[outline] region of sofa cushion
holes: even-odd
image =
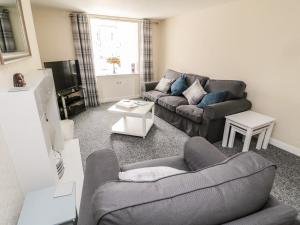
[[[184,74],[170,69],[168,69],[163,76],[164,78],[176,80],[178,78],[182,75]]]
[[[180,115],[197,123],[200,123],[202,121],[203,109],[198,107],[194,105],[181,105],[176,108],[176,113]]]
[[[188,88],[186,81],[186,77],[187,76],[183,75],[178,78],[177,79],[171,86],[171,95],[175,96],[179,96],[183,94],[181,93],[184,91]]]
[[[227,91],[222,91],[220,92],[213,92],[209,93],[203,97],[203,98],[197,106],[197,107],[202,108],[204,108],[209,105],[225,101],[226,97],[227,97],[228,93]]]
[[[163,76],[164,77],[169,79],[173,79],[175,80],[179,77],[184,74],[186,77],[187,84],[188,86],[192,85],[195,81],[196,80],[198,79],[201,85],[204,87],[206,83],[209,78],[208,77],[195,74],[187,73],[182,73],[169,69],[168,69]]]
[[[228,93],[226,100],[235,99],[243,98],[246,86],[246,85],[243,81],[231,80],[214,80],[210,79],[212,80],[208,80],[204,88],[208,93],[212,92],[216,92],[227,91]]]
[[[220,163],[198,171],[184,173],[178,175],[174,175],[150,182],[133,182],[115,181],[109,182],[101,186],[96,190],[92,199],[93,209],[93,214],[97,225],[130,225],[134,224],[147,225],[167,224],[178,225],[186,224],[186,220],[191,225],[198,225],[200,220],[201,225],[222,224],[251,214],[261,209],[266,203],[269,197],[275,175],[275,165],[254,152],[248,152],[235,155]]]
[[[168,92],[170,89],[171,85],[174,81],[173,79],[161,78],[161,79],[155,88],[155,90],[165,93],[169,93]]]
[[[168,96],[169,95],[155,90],[150,90],[152,91],[145,92],[143,95],[144,99],[152,101],[156,103],[157,103],[157,102],[159,98],[164,96]]]
[[[206,92],[201,85],[199,81],[200,80],[196,80],[189,88],[182,93],[186,98],[187,99],[189,104],[191,105],[195,105],[198,104],[201,99],[207,94]]]
[[[158,104],[171,111],[175,112],[177,107],[181,105],[187,105],[188,103],[187,99],[181,96],[165,96],[158,99]]]
[[[195,80],[199,80],[200,84],[204,87],[206,83],[209,78],[208,77],[195,74],[185,74],[187,78],[186,78],[188,86],[192,85],[195,81]]]

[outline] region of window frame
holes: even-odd
[[[95,67],[94,70],[96,78],[98,76],[102,77],[103,76],[128,75],[140,75],[141,73],[141,67],[142,55],[141,48],[142,46],[141,41],[142,21],[143,20],[138,19],[122,17],[104,16],[100,15],[90,14],[89,17],[89,26],[90,30],[92,29],[91,26],[91,19],[108,20],[114,20],[124,22],[128,22],[137,23],[138,27],[138,58],[136,68],[136,72],[134,73],[131,72],[127,73],[120,73],[112,74],[114,73],[100,74],[96,74]],[[93,43],[92,39],[91,43],[93,49],[94,48]],[[93,59],[93,64],[95,63],[94,60],[94,56]],[[91,35],[91,39],[93,38],[92,37]]]

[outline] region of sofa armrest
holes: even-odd
[[[226,159],[227,157],[213,145],[210,143],[205,139],[201,137],[192,137],[185,143],[184,150],[184,158],[189,168],[193,171],[197,170],[213,165],[222,161]]]
[[[83,188],[82,193],[80,208],[78,225],[94,224],[92,212],[91,200],[93,195],[98,187],[109,181],[116,180],[118,179],[118,174],[120,170],[118,160],[116,154],[111,150],[106,149],[104,150],[100,150],[93,153],[87,158],[86,162],[86,166],[84,176]]]
[[[250,101],[246,99],[240,99],[236,100],[230,100],[223,102],[210,105],[204,108],[204,112],[203,116],[204,118],[212,120],[217,119],[221,119],[228,115],[234,114],[245,111],[251,109],[252,105]]]
[[[155,81],[151,82],[146,82],[145,85],[145,89],[146,93],[148,91],[154,90],[157,85],[159,82],[158,81]]]

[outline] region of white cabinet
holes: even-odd
[[[64,145],[60,127],[60,120],[57,103],[53,79],[51,70],[40,70],[35,72],[35,79],[28,84],[28,91],[10,92],[6,90],[0,92],[0,101],[1,105],[0,116],[0,125],[3,132],[4,140],[8,147],[22,191],[26,193],[30,191],[54,185],[58,182],[58,177],[55,163],[53,159],[52,148],[62,152]]]
[[[138,74],[125,74],[119,75],[115,74],[113,75],[109,75],[97,76],[97,83],[98,95],[101,103],[102,102],[110,102],[117,101],[123,99],[137,98],[140,97],[140,78]]]

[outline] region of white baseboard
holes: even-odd
[[[300,157],[300,149],[294,146],[288,144],[277,139],[273,138],[270,139],[270,144],[281,149],[298,156]]]

